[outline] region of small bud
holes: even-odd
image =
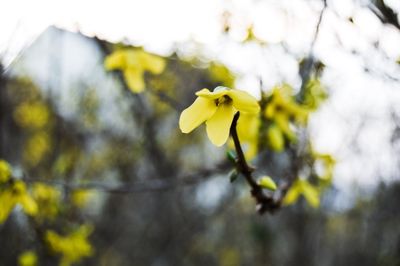
[[[237,170],[236,169],[232,169],[234,170],[230,171],[229,176],[231,184],[232,183],[237,179],[239,175],[238,174]]]
[[[258,183],[258,185],[265,189],[272,190],[270,191],[275,191],[277,188],[276,183],[268,176],[264,176],[260,178],[257,183]]]
[[[236,151],[230,150],[229,149],[226,153],[226,155],[228,159],[229,160],[234,163],[236,163],[237,156],[235,152]]]

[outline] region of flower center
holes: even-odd
[[[215,100],[216,107],[217,106],[218,106],[222,104],[229,104],[233,101],[232,100],[229,96],[225,95]]]

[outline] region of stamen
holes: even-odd
[[[232,102],[232,100],[229,96],[225,95],[215,100],[216,105],[219,106],[221,104],[230,104],[228,103]]]

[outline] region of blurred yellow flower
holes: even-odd
[[[95,192],[94,190],[88,189],[78,189],[73,191],[71,196],[72,202],[76,207],[82,208],[86,206],[89,202],[92,197],[94,196]]]
[[[320,204],[320,193],[318,189],[314,186],[310,184],[307,180],[301,179],[297,179],[293,184],[286,195],[283,201],[284,206],[285,205],[290,205],[296,202],[302,194],[308,203],[308,204],[315,208],[318,208]]]
[[[24,102],[17,107],[14,112],[14,119],[19,126],[23,127],[36,128],[40,128],[44,126],[48,123],[50,117],[50,113],[48,107],[44,104],[40,102],[34,102],[30,103],[28,102]]]
[[[21,205],[25,213],[33,216],[37,214],[38,208],[37,204],[33,198],[28,194],[26,190],[26,186],[24,182],[17,180],[12,185],[0,192],[0,223],[2,223],[6,220],[13,209],[17,204]]]
[[[51,141],[50,137],[48,133],[44,131],[40,131],[31,135],[27,141],[27,142],[24,148],[24,160],[30,164],[31,166],[35,166],[40,163],[45,156],[50,152],[51,148]]]
[[[57,215],[59,208],[59,204],[61,196],[61,192],[57,188],[41,183],[35,183],[33,186],[32,193],[33,197],[39,206],[38,213],[39,218],[47,218],[52,219]]]
[[[203,89],[195,93],[198,97],[193,104],[184,110],[181,114],[179,122],[180,129],[184,133],[189,133],[200,125],[205,121],[207,134],[212,143],[217,146],[222,146],[227,140],[229,136],[230,127],[234,116],[236,112],[250,113],[255,114],[259,112],[260,108],[256,99],[245,91],[238,90],[234,90],[224,87],[216,87],[212,93],[207,89]]]
[[[131,91],[135,93],[139,93],[143,91],[145,87],[145,84],[143,76],[145,71],[148,71],[154,74],[160,74],[164,70],[165,66],[165,62],[162,58],[148,53],[142,50],[138,49],[121,49],[123,50],[118,50],[109,55],[105,60],[104,65],[107,70],[119,70],[123,71],[124,78],[127,84]]]
[[[8,181],[11,175],[11,168],[9,164],[5,161],[4,160],[0,160],[0,183],[4,183]]]
[[[258,151],[258,145],[260,121],[260,117],[259,114],[249,113],[241,113],[241,114],[238,120],[237,127],[238,136],[241,143],[246,159],[250,160],[254,158]],[[233,142],[232,145],[233,147]]]
[[[38,259],[36,253],[32,251],[25,251],[19,256],[18,261],[18,265],[21,266],[36,266],[37,264]]]
[[[303,124],[307,121],[309,112],[307,109],[295,102],[292,93],[292,88],[287,85],[274,88],[269,101],[264,111],[264,116],[271,121],[270,125],[267,132],[271,149],[279,152],[284,149],[285,137],[290,141],[296,141],[296,136],[291,126],[293,121],[299,124]]]
[[[89,225],[81,225],[78,229],[67,236],[62,236],[51,230],[46,231],[45,239],[48,244],[53,252],[61,254],[60,266],[68,266],[74,263],[79,262],[82,258],[86,257],[90,257],[94,251],[90,243],[87,238],[93,232],[93,227]]]

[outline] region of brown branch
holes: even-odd
[[[236,165],[237,169],[245,178],[247,182],[251,188],[251,196],[255,199],[257,204],[256,208],[259,214],[263,214],[268,211],[272,213],[274,211],[280,208],[283,197],[281,196],[276,200],[271,196],[264,194],[262,187],[258,185],[258,184],[252,176],[253,168],[249,166],[245,158],[236,129],[238,120],[241,112],[237,112],[234,117],[232,123],[230,130],[230,133],[233,139],[237,156]],[[283,190],[282,193],[286,194]]]
[[[383,24],[389,24],[395,27],[399,30],[400,30],[400,24],[397,17],[397,13],[385,4],[385,2],[381,0],[379,0],[374,3],[369,4],[368,7],[377,17]]]
[[[300,75],[302,80],[300,92],[298,98],[298,99],[302,99],[304,96],[305,87],[310,79],[311,73],[316,60],[314,54],[314,49],[320,30],[324,14],[328,6],[327,7],[327,2],[328,1],[324,0],[323,1],[324,6],[320,12],[317,23],[315,32],[312,40],[311,43],[309,54],[307,58],[305,58],[304,62],[300,67]]]
[[[186,186],[195,185],[213,175],[226,172],[230,166],[227,162],[223,162],[212,168],[208,168],[202,169],[195,173],[181,176],[176,178],[176,180],[166,179],[156,179],[148,178],[148,181],[136,182],[132,182],[116,185],[107,184],[104,182],[90,182],[82,184],[75,184],[59,180],[28,177],[29,176],[24,175],[22,180],[28,183],[33,183],[38,182],[61,187],[70,190],[87,189],[91,189],[107,193],[116,194],[141,193],[150,192],[156,192],[169,191]]]

